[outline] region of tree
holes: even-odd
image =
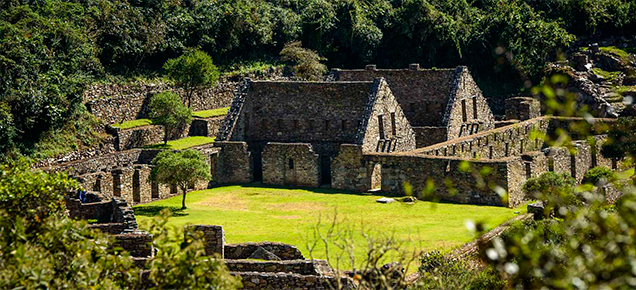
[[[11,113],[10,108],[5,102],[0,102],[0,153],[5,153],[12,148],[13,144],[13,139],[15,136],[15,127],[12,114]]]
[[[174,130],[179,129],[191,123],[192,121],[192,110],[182,104],[178,96],[172,92],[162,92],[152,97],[150,104],[152,124],[161,125],[164,127],[164,144],[167,144],[170,134],[174,132]]]
[[[187,190],[193,187],[197,181],[206,180],[211,179],[210,168],[205,159],[199,152],[192,150],[185,150],[176,152],[168,151],[164,151],[158,154],[152,161],[153,167],[150,178],[156,182],[178,187],[183,191],[182,209],[186,209],[185,203]]]
[[[193,93],[195,88],[206,85],[211,86],[217,82],[220,74],[217,68],[213,63],[211,57],[206,53],[200,50],[194,49],[187,50],[179,58],[167,60],[163,67],[169,77],[185,90],[188,103],[188,107],[191,107]]]
[[[636,165],[636,118],[628,117],[620,118],[610,127],[608,134],[608,139],[602,146],[601,154],[606,158],[610,158],[615,162],[626,157],[631,157],[635,167]]]
[[[327,60],[314,51],[303,48],[301,42],[295,42],[287,43],[280,53],[282,60],[288,63],[292,70],[295,76],[309,80],[320,80],[323,74],[327,72],[327,68],[321,61]]]

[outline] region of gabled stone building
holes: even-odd
[[[454,69],[420,69],[418,64],[411,64],[408,69],[377,69],[375,65],[369,65],[364,69],[349,70],[339,69],[332,70],[330,79],[337,82],[348,81],[368,81],[380,77],[385,78],[395,97],[413,128],[416,134],[418,148],[493,129],[495,122],[494,117],[483,95],[466,67],[460,66]]]
[[[354,144],[362,146],[364,152],[384,152],[409,151],[416,148],[415,135],[406,117],[385,80],[380,78],[369,81],[333,82],[290,82],[246,81],[240,94],[235,100],[217,138],[217,146],[230,146],[239,144],[224,141],[242,141],[246,143],[252,169],[249,179],[260,180],[267,184],[314,186],[331,183],[331,160],[337,155],[341,144]]]

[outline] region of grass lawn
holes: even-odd
[[[151,123],[153,122],[149,119],[138,119],[134,120],[128,121],[121,123],[113,124],[110,126],[114,127],[122,129],[122,130],[127,129],[144,126],[153,124]]]
[[[136,216],[142,228],[161,209],[167,208],[175,213],[168,224],[179,226],[187,224],[203,224],[222,225],[225,230],[227,243],[271,241],[281,242],[295,245],[308,258],[307,241],[314,241],[313,232],[322,217],[322,225],[320,229],[324,232],[336,213],[341,226],[347,226],[354,230],[353,242],[355,249],[356,265],[361,262],[366,252],[367,244],[365,238],[361,234],[363,227],[375,237],[394,235],[398,240],[404,241],[407,249],[438,250],[445,251],[469,241],[475,237],[466,228],[466,221],[484,221],[488,228],[492,228],[515,216],[515,211],[526,211],[521,209],[511,209],[503,207],[480,206],[425,202],[419,201],[413,205],[397,202],[389,204],[381,204],[374,201],[381,196],[346,193],[325,189],[291,189],[265,187],[256,184],[228,186],[188,193],[186,203],[188,209],[180,211],[182,197],[178,196],[134,207]],[[314,253],[314,258],[325,258],[324,246],[320,245]],[[416,267],[417,263],[411,265]]]
[[[219,108],[210,110],[200,111],[193,112],[193,117],[204,118],[208,118],[220,116],[223,116],[227,114],[230,107],[226,107],[222,108]]]
[[[167,144],[162,143],[151,145],[146,146],[143,148],[152,149],[165,149],[180,150],[192,147],[206,144],[214,142],[215,138],[214,137],[200,136],[190,136],[192,137],[181,138],[183,139],[172,140],[168,141]]]

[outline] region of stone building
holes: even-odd
[[[314,186],[331,183],[331,160],[337,155],[342,144],[356,144],[362,146],[364,152],[396,152],[416,149],[415,135],[404,112],[396,101],[390,88],[384,79],[378,78],[370,81],[334,82],[287,82],[247,81],[242,94],[236,99],[217,137],[219,146],[229,146],[222,141],[241,141],[246,143],[250,155],[253,171],[251,179],[258,180],[271,184]]]
[[[411,64],[408,69],[377,69],[375,65],[369,65],[364,69],[351,70],[335,69],[331,72],[330,79],[337,82],[350,81],[367,81],[380,77],[385,78],[394,95],[416,134],[418,148],[469,135],[493,129],[495,120],[486,100],[466,67],[460,66],[454,69],[420,69],[418,64]]]

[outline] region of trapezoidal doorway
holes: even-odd
[[[330,186],[331,184],[332,179],[331,172],[331,158],[328,156],[320,156],[321,178],[321,185],[325,185]]]
[[[368,187],[370,191],[380,191],[382,183],[381,176],[382,167],[381,163],[372,163],[368,168],[368,172],[367,176],[369,177],[369,182]]]

